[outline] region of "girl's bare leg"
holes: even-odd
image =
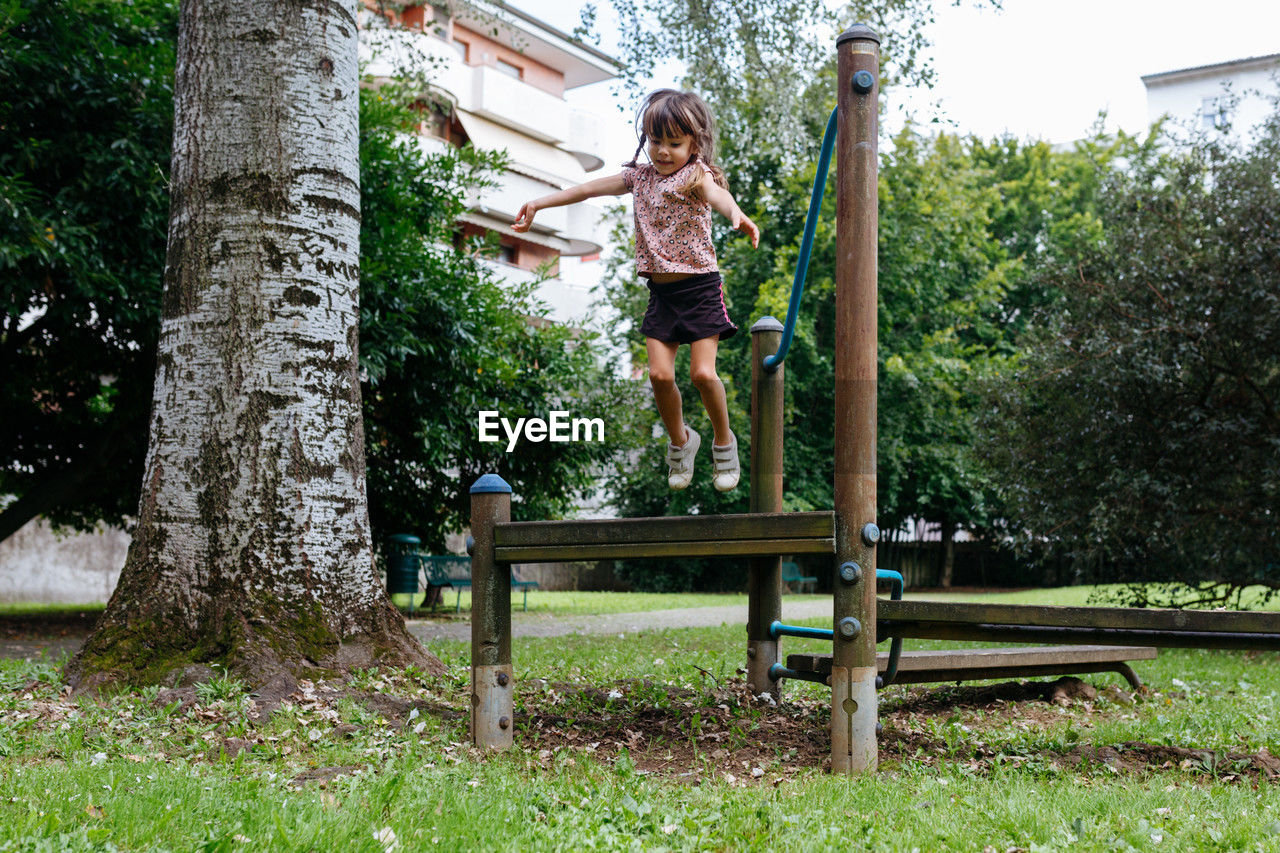
[[[688,438],[682,412],[682,399],[674,375],[674,363],[678,345],[664,342],[651,338],[646,338],[649,367],[649,376],[658,410],[669,436],[670,443],[676,447],[682,447]]]
[[[733,439],[727,408],[726,396],[723,384],[716,371],[716,359],[718,348],[718,335],[693,342],[691,346],[691,380],[698,389],[714,430],[714,444],[726,448]]]

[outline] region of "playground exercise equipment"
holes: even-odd
[[[782,513],[783,324],[765,317],[752,326],[751,452],[749,513],[736,515],[513,523],[510,519],[511,489],[500,477],[487,473],[472,486],[472,741],[478,747],[507,748],[513,743],[513,674],[511,664],[510,582],[512,562],[679,556],[743,556],[748,569],[747,679],[754,692],[779,696],[779,678],[807,676],[831,685],[832,772],[850,774],[876,769],[878,640],[903,637],[1133,647],[1126,659],[1142,659],[1157,646],[1280,650],[1280,613],[1237,613],[943,603],[876,599],[876,547],[877,301],[877,111],[880,38],[870,27],[858,24],[837,37],[838,103],[823,149],[834,148],[837,166],[834,501],[832,512]],[[831,655],[788,658],[789,667],[779,667],[779,638],[790,633],[781,623],[781,556],[822,553],[831,556],[833,596]],[[949,664],[938,656],[932,663],[972,671],[988,671],[955,658],[983,654],[989,671],[1011,666],[1012,654],[956,652]],[[1073,666],[1106,663],[1106,652],[1077,652],[1074,660],[1049,660],[1043,652],[1022,660],[1022,666]],[[928,668],[923,654],[903,658],[897,678]],[[787,317],[793,329],[804,275],[799,271]],[[816,186],[809,213],[815,217],[821,201],[821,188]],[[801,254],[807,257],[814,227],[810,220]]]
[[[792,668],[790,658],[786,667],[776,662],[770,666],[769,677],[776,681],[785,678],[808,680],[828,684],[830,676],[829,665],[826,672],[818,672],[814,666],[803,664],[797,668]],[[770,626],[770,636],[776,640],[782,636],[790,636],[834,641],[835,630],[786,625],[775,620]],[[884,671],[876,677],[877,690],[894,682],[900,662],[903,638],[899,636],[892,639],[890,652],[884,658],[884,666],[880,667],[880,655],[877,656],[877,668]],[[876,581],[889,581],[892,585],[891,600],[901,600],[904,589],[904,580],[900,572],[883,569],[876,569]],[[842,580],[850,581],[858,570],[856,566],[847,564],[837,569]],[[878,539],[878,530],[871,538]],[[849,628],[846,622],[841,628]]]

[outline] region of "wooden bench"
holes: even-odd
[[[902,652],[893,684],[934,683],[1103,672],[1116,672],[1122,675],[1135,690],[1141,689],[1142,682],[1126,661],[1156,659],[1157,648],[1101,645],[1076,645],[1072,646],[957,649]],[[832,655],[828,653],[805,653],[787,655],[787,667],[793,670],[830,676]],[[877,656],[877,669],[882,673],[886,670],[889,654],[880,652]]]
[[[436,556],[419,554],[419,559],[428,586],[451,586],[456,590],[455,613],[460,612],[460,599],[462,590],[471,588],[470,558],[456,555]],[[518,579],[513,569],[511,587],[520,590],[523,594],[522,610],[527,611],[527,597],[529,589],[539,587],[539,581]]]
[[[811,593],[817,581],[817,576],[803,576],[796,562],[784,561],[781,565],[781,581],[790,587],[794,585],[795,592],[804,592],[804,588],[808,586]]]

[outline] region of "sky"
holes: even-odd
[[[963,0],[958,8],[946,0],[936,0],[936,21],[927,30],[934,47],[929,51],[938,77],[933,91],[887,91],[885,129],[892,131],[906,107],[920,120],[938,119],[946,129],[988,137],[1009,133],[1018,138],[1066,142],[1086,136],[1102,111],[1107,111],[1106,129],[1142,132],[1148,124],[1143,75],[1280,52],[1280,0],[1003,0],[1002,9],[974,8],[974,0]],[[629,158],[634,149],[633,104],[619,102],[606,83],[580,88],[566,98],[609,118],[609,147],[619,147],[616,162]],[[577,0],[509,0],[510,4],[567,32],[579,23]],[[601,0],[597,27],[606,53],[616,45],[616,26],[606,0]],[[678,85],[679,67],[667,64],[650,88]]]

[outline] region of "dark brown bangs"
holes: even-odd
[[[687,109],[681,109],[677,97],[666,97],[653,100],[648,109],[644,112],[643,131],[649,139],[666,139],[686,135],[697,137],[698,133],[693,125],[692,117]]]

